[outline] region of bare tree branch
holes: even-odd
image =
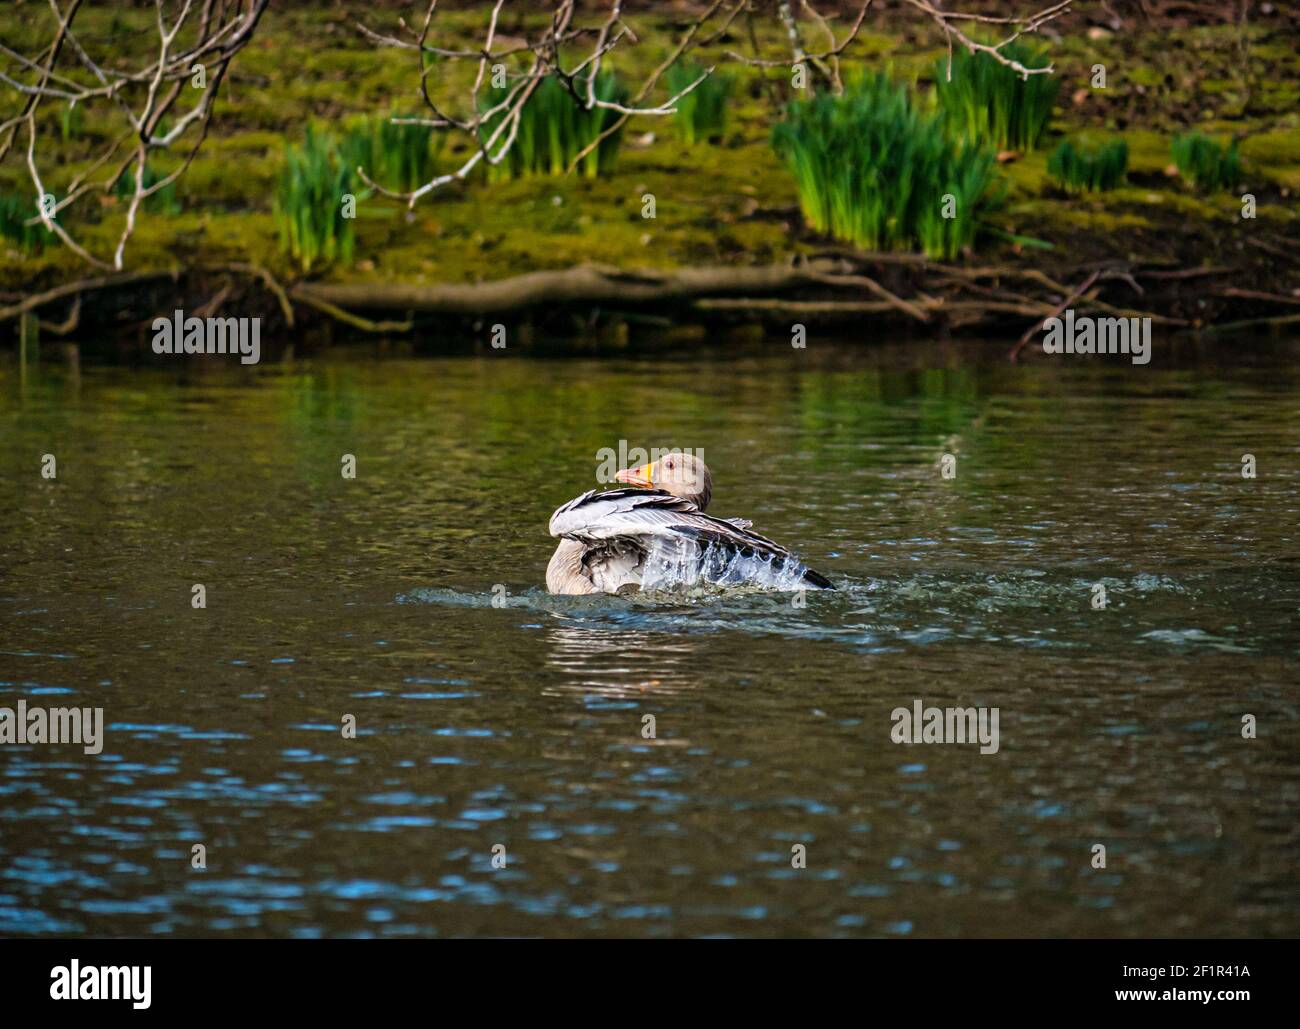
[[[113,42],[115,57],[134,46],[144,54],[123,71],[96,58],[74,31],[74,20],[83,10],[83,0],[47,0],[53,22],[51,37],[32,55],[0,44],[0,57],[10,65],[0,73],[0,101],[7,91],[23,99],[19,112],[0,121],[0,162],[12,151],[19,130],[26,130],[25,164],[35,193],[34,213],[27,224],[41,224],[85,261],[99,268],[123,269],[127,244],[135,230],[145,201],[173,184],[189,167],[207,135],[217,93],[232,59],[249,42],[270,0],[155,0],[155,41],[151,43],[147,34],[133,33]],[[115,113],[127,126],[57,198],[47,190],[40,110],[46,104],[104,107],[106,119]],[[125,203],[123,225],[110,260],[94,255],[76,241],[58,217],[89,193],[107,194],[124,176],[131,189]],[[185,144],[178,168],[149,182],[149,156]],[[178,103],[186,93],[197,93],[194,101],[177,114]],[[124,160],[110,166],[125,146],[129,152]],[[106,165],[112,169],[107,177],[95,178]],[[163,121],[174,116],[174,121],[164,130]]]
[[[360,33],[377,45],[416,51],[419,60],[421,93],[432,118],[394,118],[400,123],[424,124],[444,131],[464,133],[472,142],[475,150],[455,169],[438,175],[409,192],[397,192],[378,186],[363,167],[357,172],[370,188],[413,207],[421,198],[451,183],[466,179],[478,166],[493,167],[506,160],[516,140],[523,108],[543,80],[551,76],[564,86],[583,110],[608,110],[618,115],[613,124],[575,158],[570,170],[634,115],[664,116],[676,112],[676,104],[713,72],[711,67],[683,89],[662,103],[645,103],[663,73],[683,53],[702,25],[723,8],[734,8],[729,17],[734,18],[746,0],[714,0],[702,14],[694,18],[684,40],[665,63],[655,69],[627,103],[598,97],[596,84],[606,58],[622,44],[636,41],[632,28],[623,21],[622,0],[610,0],[608,9],[596,24],[578,24],[577,0],[556,0],[549,23],[529,38],[495,49],[499,21],[506,0],[494,2],[481,47],[435,47],[428,43],[437,0],[430,0],[418,33],[401,23],[409,38],[381,32],[358,23]],[[472,84],[455,114],[452,105],[432,98],[429,83],[431,69],[426,63],[426,54],[447,62],[472,61],[478,64]],[[492,80],[504,79],[509,84],[503,99],[486,106],[479,99],[490,73]],[[507,69],[505,59],[528,53],[529,65],[522,70]],[[584,56],[568,58],[576,46],[584,49]]]

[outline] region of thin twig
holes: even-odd
[[[1015,363],[1021,350],[1028,342],[1035,332],[1039,331],[1047,320],[1057,317],[1077,300],[1082,297],[1101,275],[1101,270],[1095,270],[1068,296],[1048,315],[1043,318],[1041,322],[1030,326],[1009,353],[1010,362]]]

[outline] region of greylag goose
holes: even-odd
[[[676,451],[644,466],[620,470],[614,478],[628,487],[588,492],[556,509],[549,522],[550,535],[561,540],[546,570],[547,589],[553,594],[571,595],[627,592],[701,585],[732,586],[748,585],[792,591],[802,589],[835,589],[828,579],[802,564],[782,546],[748,529],[752,522],[741,519],[721,519],[704,513],[711,499],[712,477],[701,457]]]

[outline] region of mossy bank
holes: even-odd
[[[1139,24],[1113,31],[1099,5],[1080,4],[1042,40],[1062,84],[1043,139],[1033,150],[1002,154],[996,172],[1005,182],[1004,199],[951,266],[1037,270],[1055,279],[1089,264],[1166,270],[1169,274],[1130,297],[1132,303],[1189,327],[1287,314],[1286,308],[1235,293],[1294,296],[1300,247],[1300,62],[1292,26],[1280,15],[1251,24]],[[362,196],[357,208],[353,260],[320,264],[305,275],[311,283],[361,286],[469,284],[585,265],[670,272],[697,267],[794,266],[846,248],[809,230],[801,214],[795,180],[770,143],[790,92],[790,69],[730,63],[733,79],[723,131],[691,145],[672,117],[637,116],[627,125],[613,169],[598,175],[530,176],[492,181],[478,174],[434,192],[413,208],[379,195]],[[210,136],[175,188],[173,204],[143,216],[125,251],[127,270],[175,269],[177,279],[154,283],[112,315],[128,328],[156,304],[207,300],[229,266],[253,264],[286,286],[304,279],[304,271],[281,246],[272,208],[286,145],[301,143],[309,124],[339,127],[360,116],[421,111],[418,70],[404,52],[375,46],[356,28],[359,21],[390,32],[397,12],[360,3],[272,8],[223,84]],[[844,70],[883,71],[912,90],[919,105],[934,105],[934,73],[945,51],[932,26],[889,12],[871,16],[840,62]],[[1067,193],[1046,173],[1049,151],[1065,138],[1127,144],[1128,172],[1119,189]],[[0,254],[0,286],[9,302],[95,274],[74,252],[52,240],[31,253],[6,242]],[[1239,189],[1199,191],[1171,168],[1170,139],[1191,127],[1218,139],[1238,138],[1243,169]],[[681,29],[682,13],[653,7],[628,14],[639,41],[619,48],[610,64],[632,82],[661,60]],[[114,127],[84,120],[63,130],[61,162],[49,175],[53,191],[86,169]],[[109,192],[93,210],[78,210],[67,226],[91,252],[110,253],[121,227],[122,201]],[[727,51],[779,47],[778,23],[757,22],[753,41],[740,22],[694,58],[722,62]],[[486,11],[469,7],[438,16],[447,45],[465,43],[479,32]],[[93,12],[102,34],[146,31],[155,16],[147,8]],[[21,156],[12,154],[0,168],[0,192],[31,192]],[[882,281],[927,289],[922,263],[880,266]],[[435,163],[444,172],[464,160],[471,144],[462,138],[436,151]],[[38,10],[5,30],[11,47],[37,35]],[[713,313],[728,320],[764,319],[764,309],[717,306]],[[505,13],[500,30],[521,35],[535,15]],[[265,291],[245,299],[275,317],[280,305]],[[443,88],[471,69],[448,63]],[[1232,268],[1227,277],[1191,273],[1215,267]],[[654,197],[654,218],[646,217],[645,197]],[[822,295],[810,284],[794,297]],[[907,317],[886,305],[881,317]],[[1242,217],[1248,192],[1254,217]]]

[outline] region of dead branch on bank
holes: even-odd
[[[413,326],[413,320],[409,319],[403,322],[386,321],[378,322],[363,318],[323,299],[294,290],[293,298],[343,323],[366,332],[382,334],[398,334],[410,331]]]
[[[37,319],[37,326],[41,332],[61,337],[69,335],[80,326],[81,296],[76,294],[68,314],[63,322],[55,323]]]
[[[74,281],[28,297],[7,307],[0,308],[0,322],[8,321],[66,297],[99,292],[169,278],[176,280],[180,274],[178,269],[127,272]]]
[[[931,262],[918,255],[842,251],[792,263],[751,267],[732,266],[636,271],[591,265],[529,273],[487,282],[433,284],[299,282],[283,286],[261,265],[238,263],[203,266],[183,274],[216,274],[227,278],[208,303],[216,307],[231,295],[231,274],[263,286],[278,304],[288,327],[295,327],[298,304],[360,331],[394,335],[411,331],[419,318],[526,317],[559,309],[601,311],[616,318],[652,309],[690,319],[774,321],[784,316],[842,322],[867,317],[878,323],[902,320],[942,331],[980,326],[1001,330],[1032,320],[1012,351],[1013,360],[1045,321],[1069,307],[1121,317],[1143,317],[1179,329],[1193,326],[1184,318],[1102,299],[1107,287],[1146,296],[1138,281],[1173,282],[1232,269],[1143,269],[1114,262],[1059,271],[1059,279],[1038,269],[997,266],[956,266]],[[76,305],[84,297],[183,277],[179,269],[116,274],[81,280],[27,297],[0,310],[0,323],[72,298]],[[400,319],[376,320],[366,315],[400,313]],[[1079,286],[1070,287],[1059,280],[1083,275]],[[1269,295],[1269,299],[1292,302],[1294,298]],[[1272,318],[1259,324],[1289,323]]]
[[[1300,305],[1300,295],[1291,296],[1254,290],[1249,290],[1232,287],[1227,287],[1217,291],[1217,295],[1229,297],[1259,300],[1272,303],[1287,305]]]
[[[510,314],[547,305],[581,305],[636,306],[739,293],[764,295],[816,284],[820,276],[833,273],[839,266],[825,262],[806,266],[712,267],[690,268],[674,271],[627,271],[594,265],[528,273],[505,279],[473,283],[428,285],[406,284],[301,283],[290,293],[296,300],[326,302],[342,308],[452,315]]]
[[[1101,270],[1094,270],[1073,292],[1058,304],[1043,320],[1057,317],[1073,303],[1084,296],[1101,275]],[[1027,344],[1039,327],[1038,325],[1031,325],[1024,333],[1009,353],[1009,359],[1014,363],[1017,359],[1019,352]]]

